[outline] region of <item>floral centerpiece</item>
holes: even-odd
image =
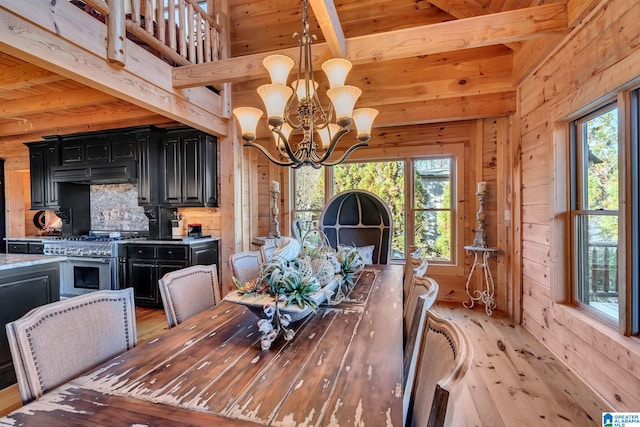
[[[285,340],[292,340],[295,331],[289,327],[291,323],[298,320],[315,311],[320,304],[327,300],[332,304],[339,303],[355,282],[356,277],[364,268],[364,261],[354,247],[343,246],[336,249],[329,248],[324,242],[319,246],[308,246],[295,239],[285,237],[270,260],[261,265],[259,277],[246,283],[241,283],[237,278],[232,277],[237,290],[234,296],[241,296],[234,302],[247,303],[246,297],[259,297],[260,304],[246,304],[262,318],[257,322],[261,334],[261,348],[265,350],[270,348],[272,343],[282,331]]]

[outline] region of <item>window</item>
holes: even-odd
[[[574,122],[572,128],[572,160],[573,164],[571,194],[572,223],[573,271],[574,297],[575,301],[600,313],[617,322],[619,318],[618,261],[619,175],[618,112],[616,104],[611,104]]]
[[[293,187],[294,195],[293,199],[294,207],[293,219],[302,219],[302,230],[303,236],[310,229],[318,228],[321,212],[328,199],[325,196],[325,179],[324,168],[316,169],[306,166],[293,170]]]
[[[452,172],[454,163],[452,158],[413,159],[414,178],[413,183],[413,207],[412,211],[414,228],[415,246],[420,247],[423,255],[429,260],[452,262],[454,252],[452,235],[453,229],[454,207],[452,193]]]
[[[390,160],[358,161],[345,163],[329,168],[314,169],[306,166],[291,171],[293,182],[293,192],[292,196],[293,218],[301,218],[303,222],[303,234],[308,230],[317,226],[324,205],[334,194],[351,189],[361,189],[374,193],[387,203],[393,217],[392,260],[404,260],[408,245],[421,246],[430,263],[430,270],[445,275],[463,274],[464,264],[461,258],[464,233],[458,232],[464,207],[464,199],[455,195],[463,193],[462,169],[455,166],[464,163],[464,144],[447,144],[445,154],[441,146],[425,145],[405,154],[407,158]]]
[[[333,167],[333,195],[348,190],[359,189],[371,192],[384,200],[391,212],[393,222],[392,229],[391,259],[404,259],[405,247],[405,199],[404,194],[405,182],[404,161],[382,161],[378,162],[365,162],[342,164]]]
[[[630,296],[629,294],[631,313],[625,313],[628,320],[623,329],[627,333],[636,335],[640,333],[640,201],[638,196],[640,193],[640,88],[631,92],[630,101],[630,121],[631,139],[629,143],[625,144],[623,153],[627,160],[625,166],[628,183],[625,191],[627,204],[625,213],[629,217],[626,233],[628,240],[627,253],[624,265],[628,265],[627,280],[631,285]]]

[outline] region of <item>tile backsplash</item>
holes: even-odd
[[[137,196],[138,198],[137,186],[134,184],[107,184],[103,185],[90,185],[90,192],[91,216],[91,230],[128,231],[149,231],[148,218],[144,215],[144,209],[138,205]]]

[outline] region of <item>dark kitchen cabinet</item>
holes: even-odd
[[[7,240],[7,253],[35,254],[43,254],[44,250],[44,244],[41,242],[34,242],[15,240]]]
[[[218,244],[216,240],[207,242],[190,244],[180,244],[136,243],[127,245],[127,261],[126,282],[128,287],[133,287],[136,304],[140,306],[163,308],[158,286],[158,280],[163,277],[166,273],[197,264],[218,264]]]
[[[137,184],[138,194],[138,206],[157,206],[159,203],[158,189],[159,185],[160,173],[165,173],[159,170],[159,149],[162,135],[159,129],[152,126],[149,126],[133,132],[137,150],[138,180]]]
[[[61,146],[61,166],[69,166],[99,164],[106,164],[117,162],[132,160],[137,160],[138,154],[136,145],[135,128],[126,128],[121,129],[70,135],[60,136]]]
[[[0,335],[0,390],[16,382],[16,378],[4,325],[19,318],[35,307],[59,300],[59,270],[58,263],[47,264],[0,270],[0,321],[3,325]]]
[[[191,128],[180,128],[166,131],[162,141],[161,156],[161,172],[159,191],[160,206],[181,207],[218,207],[217,188],[217,142],[215,137]]]
[[[31,207],[32,210],[55,209],[59,208],[58,195],[58,184],[52,180],[51,172],[51,168],[60,165],[60,155],[59,144],[56,138],[45,142],[27,143],[29,149],[30,163],[30,173]]]
[[[59,136],[60,143],[61,165],[52,168],[51,177],[54,182],[71,182],[91,184],[128,183],[137,181],[137,168],[138,154],[136,132],[137,128],[124,128],[122,129]]]

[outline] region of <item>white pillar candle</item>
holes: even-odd
[[[480,193],[485,193],[486,191],[486,181],[479,181],[477,187],[477,192]]]
[[[274,180],[271,184],[271,191],[274,192],[278,192],[280,191],[279,182]]]

